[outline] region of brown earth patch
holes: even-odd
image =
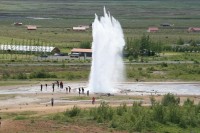
[[[3,121],[1,126],[0,128],[0,132],[3,133],[106,133],[110,132],[115,133],[127,133],[124,131],[115,131],[112,129],[107,128],[102,126],[95,125],[91,123],[86,124],[82,125],[68,123],[62,124],[53,121],[47,120],[49,121],[41,120],[35,120],[37,121],[29,120],[7,120]]]

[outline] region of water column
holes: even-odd
[[[100,93],[113,93],[116,91],[114,85],[114,83],[121,81],[124,79],[124,67],[122,58],[122,54],[123,48],[125,44],[123,32],[120,24],[115,18],[110,15],[110,13],[107,13],[105,7],[104,10],[104,16],[100,17],[100,20],[96,14],[95,15],[95,19],[92,25],[92,34],[93,38],[92,49],[92,63],[89,82],[89,89],[91,92]]]

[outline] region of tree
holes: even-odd
[[[81,42],[80,44],[80,48],[84,48],[89,49],[91,48],[91,43],[89,42]]]
[[[191,46],[196,47],[197,46],[196,41],[192,40],[191,39],[190,44]]]
[[[184,44],[184,40],[181,38],[179,38],[177,42],[177,45],[183,45]]]
[[[141,37],[140,44],[140,50],[141,56],[147,55],[147,51],[151,50],[150,49],[150,43],[151,45],[150,37],[145,35],[145,34]]]
[[[162,48],[163,45],[161,41],[159,41],[155,43],[153,42],[151,42],[150,49],[151,51],[159,53],[162,51],[163,47]]]
[[[124,48],[124,52],[128,54],[128,58],[129,56],[132,62],[133,59],[137,59],[139,55],[139,50],[140,52],[139,47],[140,49],[140,44],[139,40],[135,39],[134,41],[132,38],[127,38],[126,45]]]

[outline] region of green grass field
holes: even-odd
[[[151,33],[150,36],[154,39],[159,40],[167,44],[173,44],[180,37],[184,38],[186,41],[192,39],[199,40],[199,34],[188,34],[187,31],[188,27],[198,27],[200,22],[199,7],[200,2],[196,0],[185,1],[173,0],[166,1],[162,0],[151,1],[135,0],[132,1],[128,0],[123,1],[113,0],[105,1],[95,0],[79,1],[63,0],[54,1],[52,0],[48,1],[44,0],[44,1],[37,0],[33,1],[27,0],[2,0],[0,3],[0,9],[1,19],[0,24],[1,28],[0,35],[0,43],[9,43],[12,38],[17,41],[39,39],[44,42],[53,44],[61,48],[65,48],[69,45],[77,44],[77,42],[92,41],[92,35],[91,30],[84,32],[74,32],[69,29],[73,26],[82,25],[88,25],[92,23],[94,19],[94,14],[102,15],[104,5],[110,11],[113,16],[119,20],[124,30],[125,38],[130,37],[137,38],[144,34],[149,26],[156,26],[162,28],[158,33]],[[39,26],[38,27],[37,31],[27,31],[25,26],[30,24]],[[174,26],[170,28],[164,28],[160,27],[160,23],[167,23],[174,24]],[[14,26],[13,22],[22,22],[24,26]]]
[[[200,8],[199,10],[200,1],[194,0],[187,1],[171,0],[167,1],[161,0],[126,0],[122,1],[116,0],[103,1],[99,0],[90,0],[84,1],[78,0],[75,2],[71,0],[61,0],[53,1],[55,0],[42,1],[38,0],[34,1],[30,0],[2,0],[0,3],[0,24],[1,28],[0,33],[0,44],[9,44],[13,38],[13,44],[19,44],[23,42],[28,42],[36,40],[40,40],[40,44],[55,46],[61,49],[61,52],[69,52],[72,47],[79,47],[81,42],[92,42],[92,30],[90,29],[84,32],[76,32],[71,29],[73,26],[82,25],[89,25],[93,22],[95,12],[100,16],[103,15],[103,7],[105,6],[111,13],[121,24],[124,30],[125,38],[139,39],[144,34],[149,35],[152,41],[160,41],[164,45],[172,45],[176,43],[179,38],[181,38],[186,42],[192,40],[199,41],[200,33],[188,33],[187,31],[188,27],[200,27]],[[149,70],[151,66],[144,66],[136,65],[134,69],[143,68],[141,69],[146,70],[141,72],[137,71],[133,73],[132,71],[132,67],[126,66],[128,78],[139,78],[146,81],[159,80],[157,79],[166,80],[192,80],[199,81],[199,76],[184,69],[185,64],[177,64],[175,65],[183,69],[176,72],[172,71],[173,67],[169,67],[156,70],[154,71],[164,71],[167,69],[168,72],[163,72],[167,75],[157,75]],[[47,68],[47,73],[51,73],[58,78],[69,80],[77,80],[88,79],[90,66],[83,72],[86,68],[74,69],[64,66],[64,65],[74,61],[63,61],[61,66],[57,68],[51,67]],[[164,52],[161,56],[144,58],[144,62],[157,61],[193,61],[197,63],[200,62],[199,53],[175,53],[171,54]],[[14,54],[8,54],[1,51],[0,54],[1,63],[14,63],[32,62],[35,55],[12,53]],[[7,74],[6,73],[10,74],[9,79],[13,79],[17,78],[16,73],[24,71],[29,78],[30,70],[34,70],[38,71],[43,68],[39,66],[35,68],[23,66],[18,68],[12,75],[12,69],[16,68],[1,66],[1,78]],[[146,31],[149,26],[156,26],[160,29],[158,33],[147,33]],[[38,29],[35,31],[28,31],[25,26],[30,24],[33,25],[37,25]],[[168,23],[175,25],[171,27],[160,27],[161,23]],[[23,26],[14,26],[13,22],[22,22]],[[50,60],[49,60],[45,62],[58,63]],[[66,73],[62,74],[64,70]]]

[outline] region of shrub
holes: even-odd
[[[112,120],[114,113],[113,109],[106,103],[104,102],[102,102],[98,108],[94,108],[90,113],[93,117],[96,121],[97,120],[98,123],[101,123],[107,120]]]
[[[190,107],[194,105],[194,101],[190,100],[188,97],[186,101],[185,100],[183,106],[190,106]]]
[[[71,119],[67,114],[66,112],[62,113],[58,113],[54,115],[53,114],[52,120],[61,121],[66,122],[70,122],[71,120]]]
[[[150,98],[151,106],[154,106],[156,104],[156,100],[154,96],[151,96]]]
[[[147,71],[152,72],[150,71],[155,71],[155,68],[153,67],[149,67],[148,66]]]
[[[132,62],[134,58],[132,57],[134,56],[129,56],[128,58],[129,62]]]
[[[81,109],[75,106],[69,111],[67,111],[66,110],[65,115],[68,115],[70,117],[74,117],[79,115],[81,111]]]
[[[165,118],[164,120],[165,116],[165,110],[164,106],[157,103],[153,108],[153,118],[156,122],[157,121],[161,123],[165,123]]]
[[[161,62],[161,67],[168,67],[168,64],[164,62],[162,64]]]
[[[176,97],[172,94],[169,93],[165,95],[164,96],[161,103],[163,103],[161,104],[165,106],[174,105],[178,105],[180,102],[180,98],[174,98]]]
[[[116,114],[122,116],[123,114],[123,113],[127,112],[127,105],[125,103],[123,104],[118,107],[117,108],[116,112],[118,113]]]
[[[75,76],[73,73],[69,72],[66,76],[67,80],[72,80],[76,77]]]
[[[80,44],[80,48],[84,48],[89,49],[91,48],[91,42],[81,42]]]
[[[8,79],[10,77],[10,73],[7,71],[3,71],[2,78],[4,79]]]
[[[55,78],[58,77],[54,74],[51,74],[47,72],[44,71],[46,70],[41,70],[37,71],[31,72],[29,77],[32,78]]]
[[[180,120],[182,116],[181,115],[180,107],[178,106],[171,105],[167,108],[167,112],[165,113],[167,121],[177,124],[179,124]]]
[[[17,79],[27,79],[27,75],[23,73],[18,73],[16,76]]]

